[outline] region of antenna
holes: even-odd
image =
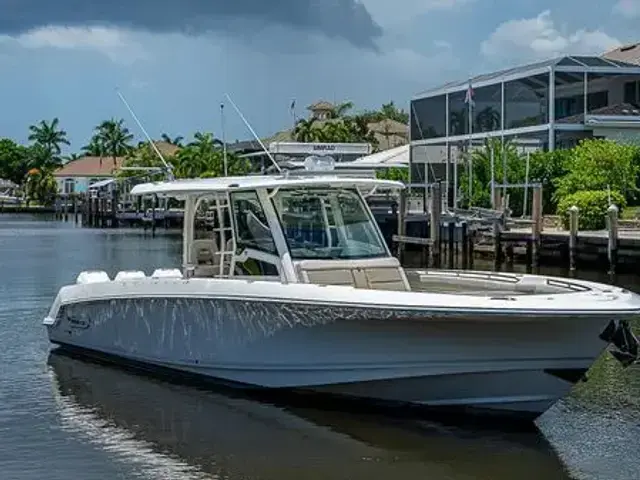
[[[258,142],[273,164],[276,168],[279,173],[283,173],[280,167],[275,160],[271,154],[260,139],[255,132],[244,116],[228,94],[225,94],[227,98],[246,126],[250,131],[254,137]]]
[[[169,181],[174,180],[173,170],[171,165],[166,161],[161,153],[145,129],[124,97],[118,89],[116,89],[116,92],[133,118],[147,139],[154,150],[163,163],[167,171],[167,176]]]
[[[224,103],[220,103],[221,119],[222,140],[223,144],[223,155],[224,177],[228,176],[227,148],[226,138],[225,133],[224,110]]]

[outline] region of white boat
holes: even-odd
[[[158,267],[150,276],[141,271],[121,271],[113,279],[104,271],[81,271],[75,284],[62,287],[44,321],[51,342],[68,349],[148,368],[170,369],[248,388],[286,389],[346,396],[387,403],[535,418],[570,391],[609,344],[615,343],[615,355],[626,365],[638,359],[638,343],[629,326],[629,320],[640,315],[640,296],[621,288],[586,281],[519,274],[435,270],[408,274],[390,252],[364,198],[380,189],[403,189],[402,183],[371,178],[354,178],[326,173],[309,175],[252,176],[158,182],[134,186],[131,194],[167,196],[185,201],[182,269]],[[213,231],[197,232],[194,225],[198,210],[216,210],[217,221]]]

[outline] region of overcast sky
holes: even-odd
[[[228,92],[262,137],[291,126],[290,105],[295,98],[298,115],[306,114],[305,107],[314,100],[353,101],[360,109],[372,108],[391,100],[406,108],[410,97],[421,90],[478,73],[567,53],[595,54],[629,41],[640,41],[640,0],[606,0],[602,2],[529,0],[232,0],[0,0],[0,135],[26,142],[28,124],[57,116],[73,141],[72,149],[78,150],[88,139],[95,124],[108,117],[124,117],[134,134],[141,135],[114,91],[118,86],[153,137],[163,133],[190,135],[197,130],[213,131],[220,136],[220,104]],[[247,130],[228,104],[225,110],[227,141],[251,138]]]

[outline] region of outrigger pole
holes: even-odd
[[[149,142],[151,146],[154,150],[163,163],[166,170],[167,178],[169,181],[173,181],[175,178],[173,174],[173,168],[165,159],[145,129],[124,97],[118,89],[116,89],[116,92],[123,103]]]
[[[236,105],[231,98],[229,94],[225,94],[228,100],[241,119],[249,130],[256,140],[260,145],[275,167],[279,173],[282,173],[282,170],[256,133],[244,116]]]

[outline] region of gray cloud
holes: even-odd
[[[242,31],[235,30],[239,20],[249,20],[250,25],[283,25],[344,39],[359,47],[375,48],[375,40],[383,33],[360,0],[55,0],[0,0],[0,33],[12,35],[23,33],[32,29],[49,25],[64,26],[108,25],[155,32],[179,32],[191,34],[199,34],[214,30],[232,30],[235,35],[242,35]]]

